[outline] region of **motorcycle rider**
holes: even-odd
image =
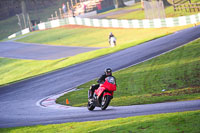
[[[115,37],[112,32],[110,32],[109,37],[109,43],[110,45],[110,41],[112,37]]]
[[[116,44],[116,39],[112,32],[110,32],[109,37],[109,43],[111,47],[114,47]],[[114,46],[112,42],[113,41],[115,42]]]
[[[111,37],[114,37],[113,33],[111,31],[109,35],[109,41]]]
[[[108,76],[112,76],[112,69],[110,68],[106,68],[104,72],[106,72],[98,79],[97,83],[99,83],[95,85],[95,84],[90,87],[89,94],[90,92],[89,98],[91,99],[93,96],[95,90],[99,88],[100,84],[105,82],[105,80]]]

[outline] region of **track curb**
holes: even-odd
[[[42,108],[51,109],[66,109],[73,108],[77,108],[79,107],[74,107],[58,104],[56,103],[56,99],[70,92],[75,91],[79,91],[75,88],[71,88],[73,89],[68,89],[68,90],[61,93],[49,96],[42,99],[38,101],[37,101],[36,105]]]

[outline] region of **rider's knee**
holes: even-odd
[[[91,87],[90,85],[90,90],[94,90],[95,89],[95,85],[94,83]]]

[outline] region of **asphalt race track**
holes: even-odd
[[[0,42],[0,57],[13,58],[18,59],[22,59],[41,60],[53,60],[71,56],[81,53],[99,49],[100,48],[84,47],[80,47],[64,46],[60,46],[46,45],[36,44],[22,43],[11,41],[7,41],[9,42]]]
[[[180,31],[170,35],[154,40],[147,42],[137,46],[126,49],[121,51],[79,64],[37,77],[25,80],[17,83],[2,87],[0,87],[0,127],[11,127],[32,125],[45,124],[59,123],[81,121],[101,120],[106,119],[111,119],[121,117],[162,113],[182,111],[191,110],[200,110],[200,100],[188,101],[161,103],[145,105],[126,106],[120,107],[108,107],[108,109],[104,111],[100,111],[100,109],[95,109],[95,111],[89,111],[84,107],[79,107],[75,108],[73,107],[65,109],[55,109],[43,108],[35,104],[42,99],[51,95],[57,94],[64,91],[64,90],[73,88],[88,81],[98,77],[102,74],[105,67],[111,67],[115,71],[119,70],[146,60],[147,60],[185,44],[200,37],[200,26],[196,26],[185,30]]]

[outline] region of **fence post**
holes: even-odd
[[[174,3],[174,0],[172,0],[174,11],[176,11],[176,7]]]
[[[197,6],[194,4],[192,4],[192,6],[194,10],[195,13],[196,11]]]
[[[185,11],[187,12],[187,6],[184,4]],[[189,10],[190,12],[190,6],[188,4]]]
[[[69,2],[66,2],[67,6],[67,11],[69,11]]]
[[[191,5],[191,11],[193,8],[194,13],[195,11],[195,5],[193,3],[189,5]]]
[[[188,4],[189,10],[191,12],[192,12],[191,8],[191,4]]]
[[[196,3],[197,10],[200,11],[200,4],[198,3]]]
[[[52,19],[53,21],[53,14],[51,14]]]
[[[21,21],[19,15],[20,14],[16,14],[16,15],[18,19],[18,26],[19,24],[21,31],[22,29]]]
[[[59,8],[60,17],[62,20],[63,16],[62,18],[63,15],[62,14],[61,8]]]
[[[25,16],[26,17],[23,13],[22,15],[24,22],[24,28],[27,28],[26,20]]]
[[[57,20],[58,18],[57,11],[55,11],[55,14]]]
[[[29,27],[30,31],[32,31],[32,24],[30,20],[29,14],[27,14],[27,16]]]
[[[71,6],[73,9],[73,0],[71,0]]]

